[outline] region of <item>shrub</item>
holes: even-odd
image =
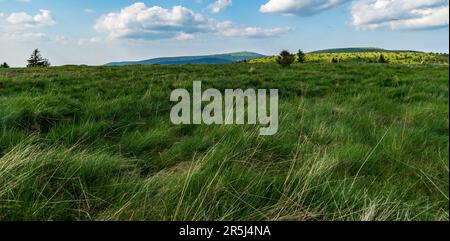
[[[279,55],[276,60],[279,65],[283,67],[287,67],[291,65],[295,60],[295,56],[288,51],[284,50],[279,54]]]
[[[306,61],[306,57],[302,50],[299,50],[297,54],[297,61],[300,63],[304,63]]]
[[[379,63],[388,63],[388,61],[383,54],[381,54],[378,60]]]

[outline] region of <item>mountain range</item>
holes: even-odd
[[[166,57],[150,59],[139,61],[134,61],[112,62],[105,65],[107,66],[113,66],[136,65],[149,65],[158,64],[162,65],[181,64],[224,64],[238,62],[256,58],[265,57],[264,55],[252,52],[234,52],[236,53],[217,54],[213,55],[193,56],[170,57]]]

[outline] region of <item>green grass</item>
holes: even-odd
[[[60,67],[37,69],[0,69],[0,220],[449,220],[449,140],[448,65],[411,65],[344,63],[334,64],[318,63],[296,64],[287,69],[270,63],[263,64],[103,67]],[[190,88],[195,80],[202,81],[203,88],[213,87],[223,91],[227,88],[278,88],[280,95],[280,131],[275,136],[259,137],[259,126],[175,126],[170,123],[170,92],[177,87]]]

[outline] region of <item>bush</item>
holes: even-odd
[[[302,50],[299,50],[297,54],[297,61],[300,63],[304,63],[306,61],[306,57]]]
[[[388,61],[383,54],[381,54],[378,61],[380,63],[388,63]]]
[[[277,63],[283,67],[287,67],[291,65],[295,60],[295,56],[289,52],[285,50],[283,50],[279,55],[277,58]]]
[[[10,67],[5,61],[4,63],[0,65],[0,68],[9,68]]]

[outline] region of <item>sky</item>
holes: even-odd
[[[53,65],[77,64],[100,65],[115,61],[140,60],[158,57],[211,54],[244,51],[251,51],[269,55],[275,54],[284,49],[295,51],[301,49],[305,52],[328,48],[351,47],[376,47],[399,50],[414,50],[430,52],[449,52],[449,0],[190,0],[150,0],[146,1],[116,0],[0,0],[0,62],[6,62],[10,65],[20,67],[26,65],[26,60],[34,49],[38,48]]]

